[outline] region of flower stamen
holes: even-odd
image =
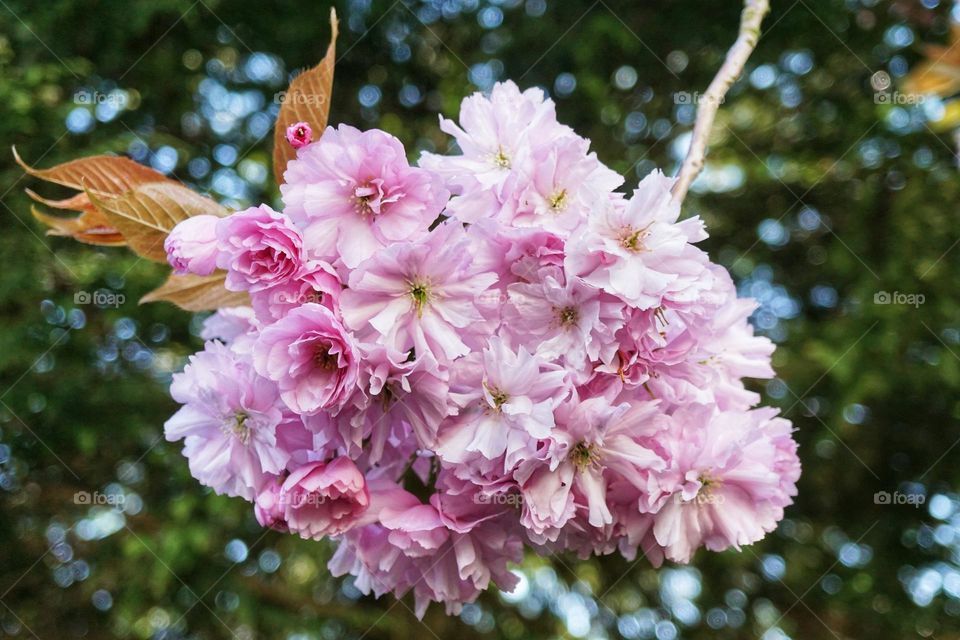
[[[490,387],[484,384],[494,404],[494,411],[499,413],[502,406],[508,402],[510,398],[508,394],[495,387]]]
[[[422,318],[424,308],[430,300],[431,295],[428,283],[420,282],[413,282],[410,286],[409,294],[413,299],[417,312],[418,318]]]
[[[579,471],[583,471],[585,468],[598,461],[599,457],[599,453],[594,444],[589,444],[585,442],[579,442],[571,451],[570,458]]]
[[[568,200],[568,193],[566,189],[561,189],[548,197],[547,200],[549,207],[553,212],[560,212],[567,208]]]
[[[555,309],[560,326],[565,327],[576,324],[579,319],[579,313],[577,308],[573,306],[568,306],[564,307],[559,307]]]
[[[502,147],[498,147],[498,151],[494,154],[492,160],[495,165],[500,168],[505,169],[509,169],[511,166],[511,159]]]
[[[245,445],[249,443],[251,429],[246,423],[249,417],[244,411],[237,411],[231,418],[227,420],[223,427],[223,431],[229,435],[233,435],[239,440],[241,444]]]
[[[644,241],[649,235],[648,226],[638,230],[628,226],[621,231],[619,238],[619,242],[624,249],[633,253],[639,253],[645,250]]]

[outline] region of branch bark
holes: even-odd
[[[742,12],[737,39],[727,53],[723,64],[705,92],[699,97],[696,117],[690,147],[677,175],[677,181],[673,188],[673,196],[677,202],[682,203],[692,183],[703,169],[708,142],[717,111],[730,87],[739,78],[749,57],[755,48],[760,36],[760,27],[763,19],[769,10],[769,0],[744,0],[744,8]]]

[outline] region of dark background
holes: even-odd
[[[712,236],[704,245],[763,306],[753,320],[780,345],[774,360],[779,377],[761,388],[796,423],[804,468],[799,497],[776,533],[742,552],[700,553],[690,567],[653,568],[615,556],[583,562],[570,557],[528,558],[517,594],[490,592],[456,618],[433,606],[421,625],[403,600],[362,598],[348,582],[329,579],[324,566],[331,547],[260,530],[245,502],[216,496],[191,479],[178,445],[162,441],[162,423],[175,409],[165,384],[199,345],[198,320],[165,304],[138,307],[135,300],[162,281],[164,269],[120,249],[96,249],[44,236],[21,189],[61,195],[23,176],[4,149],[0,166],[0,637],[79,638],[641,638],[960,638],[960,446],[960,319],[957,294],[960,183],[951,128],[952,103],[929,99],[920,106],[896,97],[900,80],[921,58],[923,43],[948,44],[951,5],[945,1],[777,0],[745,75],[721,107],[706,174],[686,202],[686,212],[705,217]],[[190,0],[0,0],[0,140],[38,167],[104,151],[125,154],[161,169],[233,207],[278,199],[268,161],[275,99],[292,72],[317,63],[327,45],[329,2]],[[437,114],[454,115],[463,96],[506,78],[551,92],[562,120],[592,139],[601,159],[626,175],[629,188],[655,166],[674,173],[692,124],[694,93],[704,90],[735,35],[740,7],[734,0],[615,2],[611,0],[337,1],[342,22],[331,121],[387,129],[411,150],[446,147]],[[106,496],[121,506],[84,504],[77,492]],[[82,294],[97,292],[118,304],[86,304]],[[900,493],[879,505],[876,492]]]

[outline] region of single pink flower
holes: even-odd
[[[432,449],[436,444],[437,431],[442,420],[451,413],[447,372],[428,354],[409,361],[406,353],[392,351],[382,346],[366,344],[361,347],[360,392],[354,395],[353,406],[344,409],[339,416],[349,421],[349,437],[344,437],[348,451],[365,452],[371,463],[378,463],[391,446],[391,440],[397,443],[410,443],[425,449]]]
[[[282,507],[285,521],[291,532],[299,534],[302,538],[318,540],[324,537],[341,534],[353,527],[370,505],[370,496],[364,476],[348,457],[339,457],[327,463],[317,462],[298,467],[286,478],[279,492],[278,501]]]
[[[346,404],[356,389],[359,369],[358,357],[353,340],[330,310],[316,303],[309,303],[291,311],[282,319],[263,329],[253,348],[254,365],[261,374],[277,383],[283,400],[290,409],[301,415],[310,415],[325,409],[338,410]]]
[[[668,435],[661,440],[670,459],[668,467],[657,481],[664,491],[651,506],[655,513],[654,535],[668,558],[677,562],[688,562],[701,544],[714,552],[752,544],[774,529],[783,516],[783,509],[792,502],[800,469],[790,423],[776,416],[777,410],[770,408],[724,412],[706,405],[688,405],[672,413]]]
[[[613,482],[624,481],[642,490],[646,487],[650,475],[665,468],[666,463],[657,451],[655,436],[662,427],[652,419],[658,414],[657,402],[640,402],[611,405],[605,398],[592,398],[581,402],[570,401],[558,409],[558,428],[552,431],[550,453],[544,460],[550,464],[551,471],[573,478],[557,492],[554,482],[529,482],[543,462],[536,460],[521,469],[518,478],[522,484],[526,508],[534,511],[530,518],[552,522],[557,513],[567,513],[567,507],[562,506],[562,501],[572,499],[586,508],[586,523],[594,527],[602,527],[614,523],[607,497],[608,486]],[[572,490],[575,496],[565,498]]]
[[[522,505],[521,522],[530,540],[536,544],[543,544],[556,541],[561,533],[562,528],[574,517],[576,510],[574,495],[571,491],[576,471],[575,465],[564,464],[552,469],[550,464],[529,457],[521,466],[516,476],[523,498]]]
[[[565,254],[565,242],[555,234],[535,228],[508,228],[502,230],[502,239],[508,244],[503,258],[513,277],[525,281],[534,281],[538,279],[540,271],[545,267],[563,268]]]
[[[681,206],[672,198],[671,187],[675,181],[656,170],[644,178],[629,201],[623,202],[613,200],[599,205],[589,218],[585,230],[568,244],[565,265],[568,274],[579,276],[588,284],[616,295],[632,306],[646,309],[658,307],[665,296],[694,298],[710,284],[707,255],[691,244],[707,238],[702,222],[696,217],[677,222]]]
[[[306,148],[288,165],[281,188],[287,213],[302,231],[311,257],[354,268],[378,250],[395,242],[408,241],[424,235],[446,205],[449,194],[436,176],[429,172],[409,165],[402,145],[396,137],[379,130],[360,131],[346,124],[334,129],[329,127],[318,142]]]
[[[459,223],[443,223],[426,237],[416,242],[393,245],[379,252],[350,274],[349,287],[341,297],[341,310],[345,322],[364,342],[374,342],[404,353],[414,349],[417,355],[430,354],[440,362],[446,362],[470,352],[471,348],[467,343],[472,335],[481,335],[490,330],[480,309],[482,302],[480,298],[497,279],[496,274],[479,272],[472,259],[465,233]]]
[[[192,476],[219,493],[253,500],[270,476],[282,472],[290,456],[277,442],[277,428],[284,416],[276,384],[256,374],[246,357],[217,342],[208,342],[204,350],[192,356],[184,371],[173,376],[170,395],[184,406],[165,423],[164,431],[167,441],[184,440],[183,454],[188,458]]]
[[[568,237],[584,224],[598,201],[609,199],[611,193],[622,184],[624,178],[599,162],[595,153],[588,153],[589,141],[571,136],[557,141],[553,146],[542,149],[522,167],[528,181],[521,193],[511,223],[518,226],[542,229]]]
[[[547,360],[562,360],[572,371],[577,382],[582,383],[592,372],[591,362],[611,363],[617,351],[616,331],[623,325],[625,305],[620,300],[573,277],[563,282],[563,276],[555,270],[547,268],[540,271],[538,281],[512,284],[507,287],[509,301],[504,314],[504,328],[520,342],[535,349],[538,355]]]
[[[447,211],[458,220],[471,223],[483,218],[498,217],[503,209],[509,210],[515,203],[516,192],[530,181],[522,167],[529,165],[527,159],[561,138],[576,137],[571,129],[557,122],[554,103],[546,98],[542,90],[533,88],[522,91],[512,81],[496,83],[488,95],[476,93],[462,100],[459,124],[441,117],[440,129],[454,137],[462,154],[453,156],[424,153],[420,160],[420,165],[445,178],[451,191],[457,195],[451,201]]]
[[[492,582],[505,591],[511,591],[518,582],[517,576],[509,570],[508,564],[519,562],[522,557],[522,541],[514,527],[507,526],[505,518],[456,518],[447,513],[442,501],[435,494],[426,505],[407,493],[407,498],[397,497],[395,506],[380,510],[380,523],[352,529],[346,533],[328,566],[332,574],[337,576],[349,573],[355,576],[354,584],[361,592],[379,595],[391,591],[400,594],[413,590],[416,616],[422,618],[430,602],[443,602],[449,615],[458,615],[465,603],[473,602]]]
[[[536,358],[523,348],[516,352],[499,339],[492,339],[489,347],[480,354],[472,354],[455,362],[452,369],[451,397],[459,412],[443,423],[436,451],[445,463],[469,465],[475,461],[503,459],[502,469],[509,470],[522,460],[535,454],[538,440],[548,437],[554,426],[554,408],[567,398],[572,390],[567,373],[562,367]]]
[[[276,212],[266,205],[260,205],[231,215],[218,221],[217,236],[220,250],[216,266],[227,271],[226,287],[233,291],[256,291],[283,283],[292,278],[301,270],[303,259],[303,242],[299,232],[284,215]]]

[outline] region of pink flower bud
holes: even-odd
[[[219,217],[211,215],[200,215],[185,219],[176,225],[165,240],[164,245],[168,261],[177,274],[210,275],[215,270],[218,251],[216,228]]]
[[[297,122],[288,127],[286,131],[286,138],[288,142],[294,149],[298,149],[311,143],[312,139],[312,130],[309,124],[305,122]]]
[[[280,499],[281,481],[277,480],[269,482],[265,488],[260,492],[255,501],[254,511],[257,520],[262,526],[286,533],[289,529],[284,518],[284,508]]]

